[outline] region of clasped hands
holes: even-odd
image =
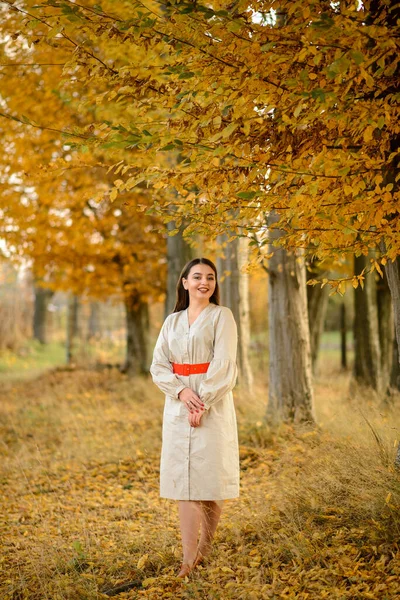
[[[201,418],[205,411],[204,404],[199,397],[194,391],[189,388],[184,388],[178,395],[179,399],[185,404],[188,410],[188,418],[189,422],[192,427],[199,427],[201,420]]]

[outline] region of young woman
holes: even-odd
[[[211,550],[212,542],[222,510],[223,500],[239,497],[239,456],[236,417],[232,393],[236,380],[237,327],[230,309],[219,305],[219,294],[216,266],[209,259],[199,258],[191,260],[183,269],[177,285],[177,301],[174,311],[164,322],[155,347],[151,371],[154,383],[166,394],[163,418],[162,447],[160,467],[160,497],[179,500],[179,513],[183,552],[183,560],[178,577],[186,577]]]

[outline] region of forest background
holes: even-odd
[[[181,597],[187,598],[395,598],[399,591],[399,511],[398,442],[400,302],[398,164],[398,5],[393,2],[167,2],[1,1],[0,35],[0,236],[1,240],[0,367],[2,394],[3,515],[6,534],[0,561],[3,598]],[[174,566],[179,557],[175,509],[157,497],[162,400],[147,377],[152,347],[165,315],[172,311],[179,270],[190,257],[203,255],[215,259],[220,275],[222,302],[233,310],[239,329],[239,383],[235,393],[241,449],[241,501],[228,505],[211,565],[180,587],[173,578]]]

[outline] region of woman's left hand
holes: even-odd
[[[205,411],[204,409],[199,409],[198,412],[189,412],[188,415],[189,424],[193,427],[196,427],[200,426],[201,422],[201,418]]]

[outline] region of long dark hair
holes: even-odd
[[[217,277],[217,271],[216,267],[212,261],[206,258],[195,258],[188,262],[183,268],[178,281],[176,289],[176,303],[173,311],[174,313],[188,308],[189,304],[189,292],[183,286],[182,278],[187,279],[190,271],[192,267],[198,264],[204,264],[210,266],[214,272],[216,284],[214,292],[209,301],[214,304],[219,305],[220,301],[219,294],[219,289]]]

